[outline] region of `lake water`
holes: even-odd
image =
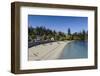
[[[78,41],[73,41],[68,44],[64,47],[63,51],[60,57],[60,59],[73,59],[86,58],[88,57],[88,42],[86,41],[80,41],[76,40]]]

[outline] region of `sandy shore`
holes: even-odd
[[[58,41],[60,42],[55,42],[44,44],[43,44],[29,48],[28,51],[29,49],[28,54],[28,59],[31,60],[51,60],[59,58],[59,57],[61,54],[65,45],[69,43],[71,41]]]

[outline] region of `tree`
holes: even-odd
[[[83,40],[85,40],[86,33],[84,29],[82,33],[83,37]]]
[[[71,35],[71,31],[69,27],[68,30],[68,35]]]
[[[82,33],[84,36],[86,34],[84,29]]]

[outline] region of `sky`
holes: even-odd
[[[88,29],[88,17],[82,17],[68,16],[57,16],[43,15],[28,15],[28,26],[31,26],[35,28],[35,27],[39,26],[43,26],[49,29],[54,30],[58,32],[59,31],[66,33],[68,32],[68,28],[70,28],[71,32],[71,33],[78,32],[82,31],[83,30],[87,31]]]

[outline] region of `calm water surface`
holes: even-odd
[[[62,53],[60,57],[60,59],[73,59],[86,58],[88,57],[88,42],[86,41],[73,41],[71,42],[65,46]]]

